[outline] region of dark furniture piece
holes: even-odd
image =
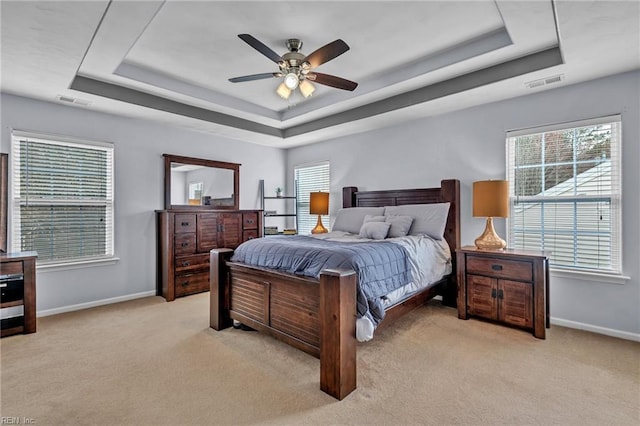
[[[210,326],[216,330],[221,330],[231,325],[232,320],[236,320],[315,356],[320,358],[320,389],[340,400],[356,389],[356,276],[353,270],[324,270],[318,280],[288,274],[229,261],[234,250],[225,248],[211,250]],[[460,246],[459,184],[458,180],[443,180],[439,188],[374,191],[359,191],[354,187],[343,188],[343,207],[386,206],[447,202],[451,203],[445,233],[445,237],[451,249],[454,272],[436,285],[425,289],[389,308],[383,321],[377,330],[424,303],[438,294],[442,295],[444,303],[454,306],[456,293],[455,250]]]
[[[541,339],[545,339],[545,328],[550,328],[549,315],[549,279],[548,256],[544,252],[507,249],[501,250],[484,250],[472,246],[460,248],[457,255],[458,267],[458,318],[465,319],[474,316],[526,329],[532,331],[534,336]]]
[[[180,156],[169,154],[163,154],[164,164],[165,209],[205,209],[228,210],[239,210],[239,170],[240,164],[220,161]],[[195,180],[203,183],[202,198],[197,200],[188,200],[185,176],[187,180]],[[193,205],[191,201],[198,201]]]
[[[175,298],[209,290],[209,250],[222,247],[235,248],[242,242],[252,238],[260,237],[262,233],[262,212],[258,210],[239,210],[239,170],[240,164],[167,154],[163,154],[164,158],[165,188],[165,210],[157,211],[158,242],[157,253],[157,294],[162,296],[168,301],[173,301]],[[188,195],[188,184],[194,181],[202,183],[202,193],[198,199],[192,199]],[[196,203],[188,205],[187,201]]]
[[[0,153],[0,252],[7,252],[7,227],[8,217],[7,219],[8,211],[8,154],[4,153]]]
[[[36,291],[35,282],[36,278],[35,267],[37,252],[29,252],[4,253],[0,254],[0,268],[1,272],[0,279],[0,309],[23,306],[23,315],[1,319],[1,337],[22,333],[36,333]]]
[[[158,237],[158,273],[157,294],[162,296],[168,301],[173,301],[175,298],[210,290],[209,273],[210,250],[223,247],[234,248],[244,241],[261,236],[261,212],[256,210],[220,211],[186,209],[157,211]]]

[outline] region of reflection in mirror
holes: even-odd
[[[225,206],[229,207],[234,205],[234,199],[233,195],[234,187],[234,171],[229,169],[222,169],[172,162],[171,165],[171,205],[188,205]]]
[[[165,208],[195,207],[217,209],[238,209],[239,164],[164,154],[165,160]]]

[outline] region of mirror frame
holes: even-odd
[[[165,209],[200,209],[223,210],[239,210],[239,169],[242,164],[211,160],[167,154],[163,154],[164,158],[165,176],[164,180],[165,192]],[[234,176],[233,206],[194,205],[177,205],[171,204],[171,163],[175,163],[173,162],[191,165],[198,165],[206,167],[228,169],[233,170]]]

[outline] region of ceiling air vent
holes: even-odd
[[[527,82],[524,83],[527,88],[531,89],[551,84],[560,82],[560,81],[564,80],[564,74],[560,74],[551,76],[544,78]]]
[[[60,101],[62,102],[74,104],[82,106],[87,106],[91,103],[88,101],[79,99],[67,96],[62,95],[58,95],[56,98]]]

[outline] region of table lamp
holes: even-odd
[[[484,181],[478,181],[473,183],[473,217],[486,217],[486,227],[483,233],[475,241],[475,246],[480,249],[504,249],[507,243],[496,232],[493,225],[493,217],[508,217],[508,181],[500,180],[488,180]]]
[[[311,233],[314,234],[327,233],[328,231],[323,225],[321,219],[321,215],[328,215],[329,199],[329,193],[325,192],[310,192],[310,208],[309,212],[313,215],[317,214],[318,218],[316,226],[312,229]]]

